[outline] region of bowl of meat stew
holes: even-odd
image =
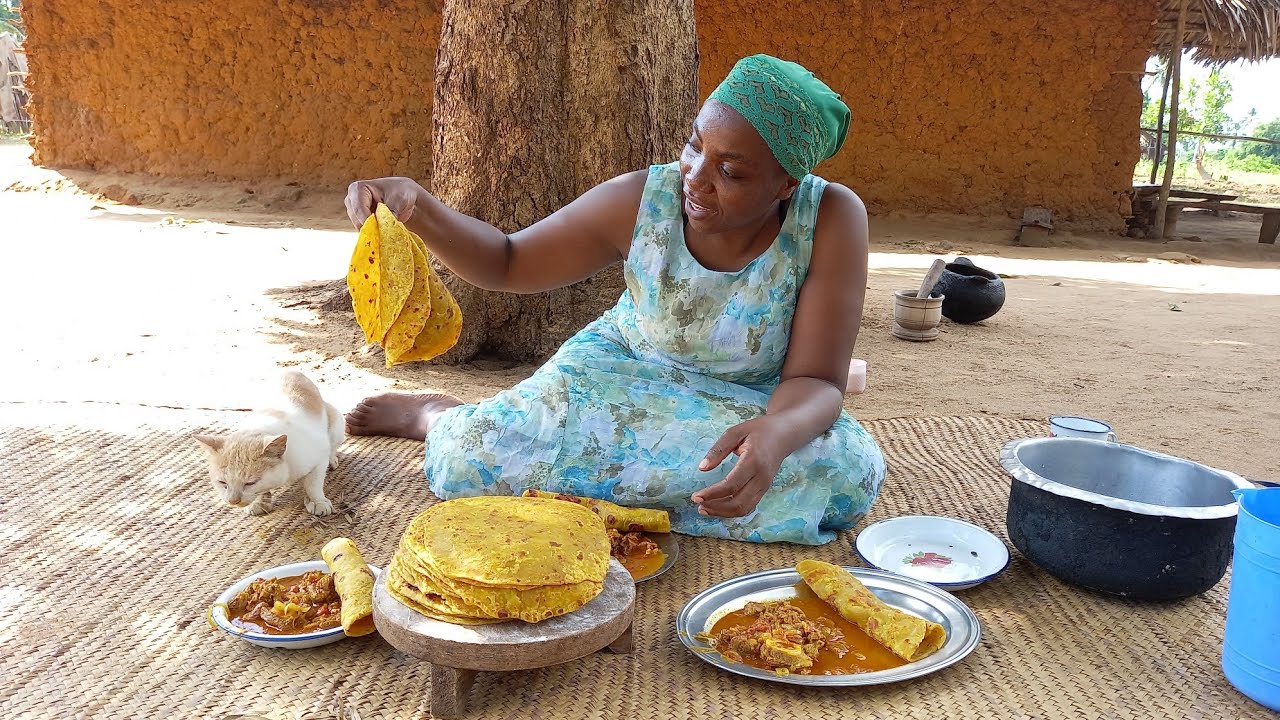
[[[322,560],[289,564],[254,573],[236,582],[224,591],[209,608],[207,618],[211,625],[257,646],[292,649],[311,648],[336,642],[346,637],[340,619],[341,604],[328,567]],[[380,569],[370,565],[370,571],[377,575]]]

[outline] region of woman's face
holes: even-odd
[[[757,225],[773,211],[775,201],[788,199],[799,182],[787,174],[753,126],[735,110],[715,100],[708,100],[695,119],[693,131],[681,154],[680,165],[683,179],[684,209],[690,225],[704,233],[720,233]]]

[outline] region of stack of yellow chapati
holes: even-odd
[[[348,271],[347,281],[357,321],[363,331],[366,343],[378,343],[384,348],[387,367],[404,362],[428,360],[445,352],[456,344],[462,328],[462,314],[456,302],[432,267],[429,254],[422,240],[399,221],[386,205],[380,203],[361,228]]]
[[[577,610],[601,592],[610,561],[610,545],[602,520],[589,510],[577,504],[542,498],[490,496],[450,500],[431,507],[412,520],[387,571],[387,589],[402,603],[427,617],[457,624],[484,624],[516,619],[534,623]]]

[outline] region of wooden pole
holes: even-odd
[[[1182,0],[1180,4],[1176,33],[1170,48],[1171,78],[1170,116],[1167,160],[1157,206],[1154,224],[1154,237],[1164,238],[1166,219],[1166,214],[1176,160],[1177,134],[1179,117],[1180,71],[1185,33],[1187,10],[1189,0]]]
[[[1159,105],[1158,121],[1156,135],[1156,144],[1150,178],[1150,183],[1154,184],[1156,180],[1161,158],[1164,136],[1164,124],[1166,104],[1170,87],[1172,58],[1166,56],[1166,65],[1162,82],[1162,93]]]
[[[1179,131],[1179,135],[1200,137],[1221,140],[1225,140],[1251,142],[1263,144],[1267,144],[1280,145],[1280,140],[1237,135],[1220,134],[1189,131],[1184,129]],[[1164,132],[1166,131],[1149,128],[1141,128],[1142,131],[1151,132]]]

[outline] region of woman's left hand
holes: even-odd
[[[772,484],[784,459],[774,418],[761,416],[734,426],[725,432],[709,451],[698,467],[704,472],[716,469],[731,453],[738,456],[738,461],[723,480],[693,494],[691,499],[698,507],[700,514],[725,518],[742,517],[753,512]]]

